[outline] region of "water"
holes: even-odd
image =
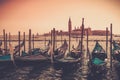
[[[0,70],[0,80],[110,80],[108,79],[101,74],[95,74],[91,73],[87,64],[87,61],[85,57],[82,62],[74,65],[64,65],[52,64],[47,62],[41,63],[33,63],[28,65],[28,64],[21,63],[17,64],[17,67],[13,66],[12,64],[8,66],[7,67]],[[21,64],[23,65],[18,65]]]

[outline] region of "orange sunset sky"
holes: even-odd
[[[54,27],[58,30],[62,30],[67,31],[68,25],[68,21],[69,17],[71,17],[72,25],[73,29],[75,26],[79,26],[81,25],[81,21],[84,16],[85,20],[85,27],[90,27],[94,30],[95,29],[99,30],[97,29],[103,30],[107,28],[105,27],[110,27],[110,23],[114,24],[113,25],[113,33],[118,34],[120,34],[120,0],[0,0],[0,36],[3,32],[2,33],[3,29],[4,29],[7,31],[5,32],[9,32],[12,34],[18,34],[18,31],[24,32],[28,33],[29,29],[32,29],[32,32],[35,33],[39,32],[38,33],[42,34],[46,32],[49,32]]]

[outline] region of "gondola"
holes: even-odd
[[[72,47],[72,51],[71,49],[70,56],[71,56],[75,58],[80,58],[82,56],[81,47],[81,43],[79,39],[79,42],[76,48],[75,49],[73,45]],[[84,54],[85,50],[83,45],[82,48],[83,46],[83,50],[82,50]]]
[[[24,64],[27,65],[27,64],[30,64],[31,65],[31,64],[36,64],[36,63],[43,63],[43,62],[47,62],[48,61],[48,58],[45,57],[45,56],[41,55],[41,53],[39,52],[39,49],[36,48],[36,49],[34,49],[30,52],[28,51],[28,53],[26,53],[26,52],[22,51],[22,55],[21,56],[15,56],[15,62],[17,63],[17,65],[24,65]],[[30,54],[31,53],[31,54]]]
[[[5,69],[7,67],[11,67],[12,66],[13,68],[14,64],[13,66],[14,62],[14,60],[13,49],[11,44],[9,44],[10,49],[8,50],[6,54],[5,53],[0,55],[0,69]],[[3,52],[3,51],[2,50],[2,52]]]
[[[63,57],[64,57],[65,54],[67,50],[68,46],[66,39],[65,39],[63,44],[58,48],[54,51],[54,57],[53,55],[54,59],[59,59]]]
[[[107,54],[100,44],[99,45],[98,41],[96,41],[96,44],[92,52],[90,62],[89,60],[89,64],[90,72],[96,74],[96,73],[101,74],[102,73],[103,75],[106,71],[106,64],[105,59],[107,58]]]
[[[114,60],[118,61],[119,63],[120,61],[120,45],[114,41],[113,42],[113,48],[114,46],[113,50],[113,54],[112,55]]]
[[[78,45],[76,48],[72,48],[74,49],[69,52],[70,53],[66,52],[63,57],[59,58],[55,58],[56,63],[61,65],[68,66],[75,64],[81,61],[82,55],[82,53],[80,49],[80,41]]]
[[[119,43],[118,43],[114,41],[113,42],[113,52],[112,50],[113,54],[112,52],[113,59],[113,63],[115,68],[118,75],[119,77],[120,73],[120,47]]]
[[[29,65],[36,63],[34,64],[44,62],[48,60],[45,56],[41,55],[41,49],[40,48],[36,48],[32,49],[31,50],[27,52],[23,51],[21,51],[19,55],[18,51],[19,53],[19,49],[15,48],[17,49],[16,52],[17,53],[14,53],[15,58],[14,56],[16,64],[18,65],[22,65],[26,64],[24,65],[31,64]]]
[[[47,46],[45,50],[41,50],[43,51],[41,52],[43,56],[47,57],[50,61],[51,59],[51,54],[55,54],[53,56],[54,59],[63,57],[68,47],[67,41],[65,40],[64,39],[64,43],[58,48],[53,51],[53,46],[50,41],[48,42],[50,42],[48,46]]]

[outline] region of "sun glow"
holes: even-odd
[[[17,34],[19,30],[20,31],[24,32],[28,32],[29,28],[35,33],[39,33],[42,34],[46,32],[48,32],[54,27],[59,30],[62,30],[67,31],[68,20],[70,16],[71,17],[72,23],[72,27],[79,26],[81,25],[81,20],[84,16],[85,20],[85,27],[90,27],[93,29],[99,29],[103,30],[107,28],[105,27],[110,27],[110,23],[114,24],[113,25],[113,33],[118,34],[120,34],[120,32],[118,29],[120,26],[120,22],[119,24],[120,19],[120,15],[119,17],[120,12],[119,8],[120,6],[118,5],[120,2],[119,2],[116,0],[112,1],[114,0],[44,0],[46,1],[38,0],[29,0],[31,1],[25,0],[27,1],[22,0],[18,1],[19,0],[13,1],[8,1],[4,0],[7,2],[2,2],[0,8],[0,25],[1,29],[0,30],[0,34],[2,34],[2,29],[5,29],[7,33],[8,32],[11,32],[11,34]]]

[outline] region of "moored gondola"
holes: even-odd
[[[118,43],[114,41],[113,42],[113,49],[112,53],[113,61],[114,66],[118,75],[119,76],[120,76],[120,47],[119,43]],[[120,78],[120,77],[119,77],[119,78]]]
[[[97,72],[98,74],[101,73],[103,74],[106,73],[106,64],[105,60],[107,57],[107,55],[105,51],[102,47],[98,42],[97,40],[96,43],[96,44],[93,50],[91,56],[92,54],[92,57],[89,62],[90,73],[96,74]]]
[[[120,61],[120,45],[114,41],[113,42],[113,48],[114,46],[113,50],[113,54],[112,52],[113,59],[118,61],[119,63]]]
[[[80,41],[78,45],[76,48],[72,48],[74,49],[69,52],[66,52],[63,57],[59,58],[55,58],[56,64],[58,65],[69,66],[69,68],[71,64],[71,66],[76,64],[80,62],[82,58],[82,53],[80,49]]]
[[[16,64],[20,65],[24,65],[25,64],[26,65],[31,64],[29,65],[33,64],[47,62],[48,60],[48,58],[42,55],[39,48],[38,48],[31,50],[31,53],[29,50],[28,53],[27,53],[23,51],[22,50],[21,56],[17,55],[15,56],[15,60]]]

